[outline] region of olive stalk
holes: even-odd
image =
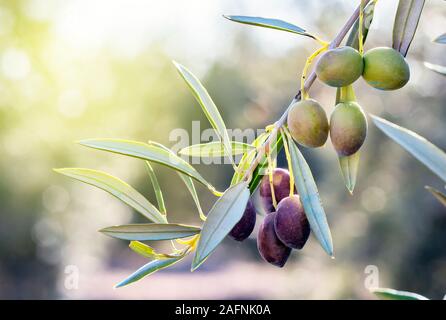
[[[356,96],[352,85],[348,85],[350,86],[343,87],[340,89],[340,93],[339,102],[345,102],[356,101]]]
[[[265,154],[269,152],[271,147],[276,139],[279,131],[282,126],[286,123],[288,113],[293,104],[301,99],[301,90],[300,90],[293,99],[290,104],[279,119],[275,123],[269,137],[259,149],[256,157],[249,168],[245,173],[243,180],[249,180],[252,178],[252,174],[261,160]],[[353,25],[359,17],[361,7],[365,6],[372,0],[364,0],[362,5],[358,6],[358,7],[353,13],[333,40],[329,43],[328,49],[332,49],[338,47],[349,31]],[[310,74],[305,82],[304,89],[306,92],[310,89],[317,77],[314,69]]]

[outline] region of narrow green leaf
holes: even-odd
[[[80,168],[65,168],[61,169],[55,169],[55,171],[72,178],[99,188],[113,195],[140,213],[150,220],[157,223],[167,223],[166,219],[148,200],[132,187],[128,184],[121,180],[104,172],[90,169]]]
[[[100,150],[116,153],[162,164],[167,166],[175,170],[183,173],[193,178],[211,189],[212,187],[191,165],[173,153],[157,145],[125,140],[115,139],[89,139],[80,141],[79,144],[88,147]]]
[[[224,122],[218,109],[205,88],[196,76],[193,74],[186,68],[180,64],[174,61],[174,64],[178,71],[189,87],[197,101],[201,105],[202,109],[212,126],[216,131],[219,137],[225,148],[228,157],[232,159],[232,145]]]
[[[107,235],[118,239],[129,240],[147,241],[154,240],[169,240],[188,237],[198,234],[200,231],[199,227],[177,224],[171,224],[167,223],[161,224],[156,224],[153,223],[149,224],[133,224],[107,227],[99,231]]]
[[[295,176],[295,184],[299,194],[312,231],[328,255],[333,256],[333,247],[331,233],[318,191],[317,187],[309,167],[303,156],[291,137],[287,135],[290,150],[292,169]]]
[[[198,268],[205,260],[216,248],[242,217],[249,199],[250,194],[248,189],[248,185],[245,181],[235,185],[226,190],[222,197],[219,198],[211,209],[203,225],[200,237],[192,264],[192,271]]]
[[[391,300],[429,300],[429,299],[421,295],[414,293],[403,291],[398,291],[393,289],[383,288],[375,288],[377,289],[372,289],[371,292],[375,294],[378,298],[382,299]]]
[[[249,152],[244,154],[237,167],[237,171],[235,172],[234,173],[231,182],[231,186],[236,184],[242,180],[246,172],[249,168],[252,162],[255,158],[257,154],[257,152]]]
[[[353,194],[354,188],[356,183],[358,171],[360,157],[360,153],[359,151],[354,154],[349,156],[339,156],[339,161],[341,170],[345,184],[350,193]]]
[[[434,188],[429,186],[424,187],[442,204],[446,207],[446,195]]]
[[[435,39],[434,38],[434,42],[441,44],[446,44],[446,33],[444,34],[443,34],[439,36]]]
[[[179,172],[177,173],[185,184],[188,190],[191,194],[198,210],[200,218],[204,221],[206,220],[206,217],[203,212],[201,206],[198,195],[196,191],[195,186],[192,179],[188,176]],[[168,152],[174,154],[172,150],[169,149],[161,144],[154,142],[149,141],[149,144],[153,144],[162,148]],[[220,197],[220,193],[214,189],[213,188],[214,194]]]
[[[158,254],[156,252],[153,248],[141,242],[137,241],[131,241],[129,245],[129,248],[133,250],[136,253],[146,258],[151,259],[157,259]]]
[[[404,56],[406,56],[411,43],[415,35],[425,2],[425,0],[400,0],[396,14],[393,31],[393,43],[392,47],[396,50],[400,52]]]
[[[446,66],[436,65],[438,64],[433,64],[428,62],[424,62],[425,67],[444,76],[446,75]]]
[[[363,31],[363,42],[365,42],[368,35],[369,30],[373,20],[375,7],[376,3],[372,1],[364,8]],[[346,43],[347,46],[350,46],[358,50],[359,48],[359,17],[356,22],[353,26]]]
[[[165,259],[159,260],[155,260],[150,262],[143,266],[128,277],[116,285],[115,288],[123,287],[139,280],[159,270],[163,269],[172,265],[181,260],[182,256],[178,258]]]
[[[178,255],[176,256],[172,254],[162,254],[158,253],[151,247],[141,242],[137,241],[131,241],[128,247],[136,253],[146,258],[151,259],[161,259],[178,258]]]
[[[163,195],[159,184],[155,173],[152,167],[148,161],[145,161],[147,171],[149,175],[155,194],[160,212],[164,215],[166,215],[167,211],[165,205]]]
[[[444,181],[446,182],[446,155],[443,151],[421,136],[411,131],[379,117],[372,115],[371,116],[376,126],[388,136],[409,152],[413,156],[421,162]]]
[[[194,157],[205,157],[209,158],[216,157],[222,157],[226,155],[226,150],[225,152],[224,145],[220,142],[208,142],[210,143],[192,145],[184,148],[179,151],[179,154]],[[248,144],[232,141],[232,155],[237,155],[242,154],[254,148]]]
[[[254,192],[260,183],[263,177],[265,172],[268,165],[266,156],[264,156],[256,168],[253,173],[253,176],[251,181],[249,187],[251,194],[254,193]],[[272,153],[278,154],[281,150],[283,148],[283,144],[282,135],[278,135],[277,139],[276,140],[273,144],[271,150]]]
[[[204,221],[206,220],[206,216],[203,212],[195,186],[193,181],[189,176],[182,174],[179,173],[179,175],[182,180],[185,184],[193,199],[197,208],[199,213],[200,219]]]
[[[288,22],[282,20],[276,19],[258,17],[229,15],[224,15],[223,17],[231,21],[232,21],[244,24],[256,26],[273,29],[292,33],[305,36],[310,37],[314,39],[315,37],[307,32],[302,28]]]
[[[249,168],[254,160],[257,154],[258,153],[251,150],[246,152],[245,152],[240,161],[237,167],[237,170],[235,171],[231,180],[231,184],[230,185],[232,186],[236,184],[241,181],[244,176],[246,172]],[[266,140],[269,136],[269,134],[265,132],[264,132],[258,136],[251,144],[252,148],[256,149],[262,145]]]

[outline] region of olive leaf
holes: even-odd
[[[446,44],[446,33],[444,34],[443,34],[439,36],[435,39],[434,38],[434,42],[441,44]]]
[[[152,185],[153,186],[159,209],[162,214],[166,215],[167,211],[165,205],[163,195],[159,184],[155,173],[152,167],[148,161],[145,161],[147,171],[149,175]]]
[[[268,161],[266,156],[263,156],[253,173],[251,183],[250,181],[249,187],[251,194],[254,193],[254,192],[260,183],[263,177],[268,165]],[[281,150],[283,147],[283,140],[282,135],[278,135],[276,141],[272,144],[271,151],[272,154],[278,154]]]
[[[193,260],[191,269],[192,271],[198,268],[216,248],[242,217],[249,199],[250,195],[247,182],[241,182],[227,189],[223,195],[217,200],[209,212],[206,220],[203,224],[195,255]]]
[[[232,156],[232,145],[224,122],[218,109],[207,91],[197,77],[193,74],[186,68],[180,64],[174,61],[174,64],[182,78],[183,78],[189,87],[197,101],[200,105],[207,118],[212,126],[216,131],[220,139],[223,144],[228,157],[233,161]]]
[[[186,186],[192,197],[199,213],[200,219],[204,221],[206,220],[206,216],[203,212],[197,192],[193,181],[189,176],[179,173],[179,175],[182,180]]]
[[[434,188],[429,186],[424,187],[442,204],[446,207],[446,195]]]
[[[393,42],[392,47],[396,50],[400,52],[404,56],[406,56],[411,43],[415,35],[425,2],[425,0],[400,0],[398,6],[394,23],[393,32]]]
[[[393,289],[383,288],[377,288],[369,290],[380,299],[393,300],[429,300],[429,299],[421,295],[415,293],[403,291],[398,291]]]
[[[287,138],[290,151],[292,170],[295,177],[295,185],[297,189],[312,231],[327,254],[333,257],[333,247],[331,234],[324,209],[311,170],[303,156],[291,137],[287,133]]]
[[[55,169],[55,171],[64,175],[99,188],[113,195],[140,213],[150,220],[157,223],[166,223],[167,221],[164,215],[161,214],[156,207],[151,204],[145,197],[128,184],[118,178],[101,171],[82,168],[64,168],[60,169]]]
[[[203,212],[201,207],[197,192],[196,191],[195,186],[191,177],[182,173],[178,172],[177,172],[180,177],[185,184],[188,190],[191,194],[194,201],[199,212],[200,219],[204,221],[206,217]],[[169,149],[163,145],[159,143],[151,141],[149,141],[149,144],[157,146],[163,149],[172,154],[173,154],[174,157],[175,155],[172,150]],[[218,193],[220,192],[215,192]]]
[[[154,144],[147,144],[140,142],[116,139],[87,139],[87,140],[78,141],[81,145],[99,150],[111,152],[137,158],[162,164],[191,177],[206,186],[211,190],[215,190],[191,165],[173,153],[166,150],[166,149]]]
[[[179,154],[194,157],[222,157],[226,155],[226,150],[225,152],[224,145],[220,142],[208,142],[210,143],[198,144],[189,146],[184,148],[179,151]],[[239,155],[253,149],[251,145],[244,143],[232,141],[232,155]]]
[[[141,242],[137,241],[131,241],[128,247],[136,253],[146,258],[151,259],[158,259],[156,260],[163,259],[175,258],[179,257],[172,254],[165,254],[156,252],[153,248]]]
[[[405,128],[399,126],[391,122],[376,116],[372,115],[371,116],[376,126],[388,136],[409,152],[413,156],[421,162],[444,181],[446,182],[446,153],[427,140],[423,137]]]
[[[257,153],[252,150],[245,152],[245,153],[240,160],[239,164],[238,164],[236,172],[234,172],[231,182],[231,186],[241,181],[244,176],[246,172],[249,168],[254,160],[257,154]],[[251,143],[252,148],[257,148],[261,146],[266,140],[269,136],[269,134],[265,132],[261,134]]]
[[[374,13],[376,3],[377,2],[373,1],[368,3],[364,9],[363,26],[363,42],[365,42],[372,22],[373,21]],[[359,46],[359,17],[356,22],[353,26],[348,38],[346,42],[346,45],[354,48],[358,50]]]
[[[302,28],[288,22],[282,20],[276,19],[257,17],[248,16],[228,15],[223,15],[223,17],[231,21],[240,23],[250,25],[273,29],[277,30],[284,31],[300,35],[309,37],[315,39],[315,36],[308,33]]]
[[[341,170],[345,184],[350,193],[353,194],[354,188],[356,184],[357,177],[360,157],[360,153],[359,151],[354,154],[349,156],[339,156],[339,161]]]
[[[155,260],[150,262],[140,268],[128,277],[116,285],[115,288],[119,288],[128,285],[141,279],[159,270],[163,269],[172,265],[179,261],[184,257],[180,256],[182,257],[165,259]]]
[[[107,227],[99,231],[111,237],[124,240],[131,240],[146,241],[155,240],[153,241],[162,240],[169,240],[188,237],[198,234],[202,230],[198,227],[179,224],[168,224],[170,223],[158,224],[153,223],[149,224],[134,224],[115,226]]]
[[[431,70],[444,76],[446,75],[446,66],[436,65],[438,64],[433,64],[428,62],[424,62],[425,67],[426,67]]]

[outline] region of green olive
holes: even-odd
[[[330,138],[335,149],[340,156],[348,156],[357,152],[363,144],[365,140],[367,132],[367,122],[366,117],[359,104],[355,102],[352,101],[348,102],[344,102],[337,104],[331,116],[330,123]]]
[[[316,100],[311,99],[307,99],[298,102],[293,105],[288,114],[287,123],[290,132],[295,141],[304,146],[314,148],[324,145],[328,137],[329,127],[327,116],[324,110]]]
[[[319,79],[326,84],[333,87],[344,87],[353,83],[360,77],[363,72],[363,60],[358,51],[351,47],[347,46],[329,50],[320,57],[315,70]]]
[[[364,56],[364,68],[363,77],[368,84],[377,89],[384,90],[394,90],[399,89],[406,85],[410,78],[410,68],[404,57],[397,51],[391,48],[385,47],[379,47],[368,51]]]

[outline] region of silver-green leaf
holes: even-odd
[[[376,2],[372,1],[364,8],[363,27],[363,42],[365,42],[372,22],[373,21],[374,13]],[[359,46],[359,17],[356,22],[353,26],[346,43],[347,46],[350,46],[358,50]]]
[[[291,158],[291,162],[293,173],[295,177],[295,184],[299,194],[308,220],[312,231],[327,254],[333,257],[333,246],[331,233],[317,187],[308,164],[292,139],[288,134],[287,136]]]
[[[183,173],[193,178],[211,189],[211,186],[191,165],[173,153],[166,150],[166,149],[154,144],[147,144],[140,142],[116,139],[89,139],[87,140],[78,141],[81,145],[92,148],[124,155],[158,163],[169,167],[175,170]]]
[[[224,146],[221,142],[208,142],[210,143],[198,144],[189,146],[184,148],[179,151],[179,154],[194,157],[206,157],[204,158],[221,157],[226,156],[226,152]],[[237,155],[242,154],[254,148],[251,145],[239,142],[232,141],[232,155]]]
[[[179,175],[182,180],[186,186],[192,197],[199,213],[200,219],[204,221],[206,220],[206,216],[203,212],[197,192],[193,181],[189,176],[179,173]]]
[[[199,267],[205,260],[216,248],[242,217],[250,196],[247,183],[243,181],[227,189],[223,195],[215,203],[211,209],[203,225],[196,251],[192,264],[192,271]]]
[[[198,234],[202,230],[198,227],[180,224],[168,224],[170,223],[158,224],[153,223],[151,224],[132,224],[107,227],[99,231],[111,237],[124,240],[150,241],[169,240],[183,238]]]
[[[424,187],[442,204],[446,207],[446,195],[443,193],[432,187],[428,186]]]
[[[392,47],[396,50],[400,52],[404,56],[406,56],[411,43],[415,35],[425,2],[425,0],[400,0],[399,3],[394,23],[393,34],[393,43]]]
[[[128,277],[119,283],[115,287],[117,288],[125,286],[137,281],[157,271],[168,267],[181,260],[182,256],[178,258],[175,258],[156,260],[150,262],[143,266]]]
[[[146,164],[146,168],[150,178],[155,194],[160,212],[165,216],[167,212],[163,196],[158,180],[154,171],[150,163],[151,162],[146,161],[145,164]]]
[[[360,157],[360,153],[359,151],[354,154],[349,156],[339,156],[339,161],[341,170],[345,184],[350,193],[353,194],[354,188],[356,184],[357,177]]]
[[[446,182],[446,153],[421,136],[405,128],[399,126],[391,122],[376,116],[372,115],[371,116],[374,122],[377,127],[406,150],[413,156],[421,162],[444,181]]]
[[[231,182],[231,186],[236,184],[242,180],[246,172],[249,168],[254,160],[258,152],[250,150],[252,151],[250,151],[245,153],[240,160],[239,164],[238,164],[236,172],[234,172]],[[260,147],[266,140],[269,136],[269,134],[265,132],[261,134],[252,142],[251,146],[256,149]]]
[[[446,44],[446,33],[444,34],[443,34],[439,36],[435,39],[434,38],[434,42],[441,44]]]
[[[431,70],[435,72],[444,76],[446,76],[446,66],[436,65],[438,64],[433,64],[428,62],[424,62],[425,67],[426,67]]]
[[[99,188],[113,195],[140,213],[150,220],[157,223],[167,223],[165,216],[160,213],[157,208],[150,203],[145,197],[128,184],[118,178],[101,171],[82,168],[64,168],[60,169],[55,169],[55,171],[72,178]]]
[[[309,37],[314,38],[314,36],[306,32],[306,30],[302,28],[288,22],[278,19],[266,18],[249,16],[227,15],[222,16],[231,21],[249,25],[256,26],[278,30],[292,33]]]
[[[421,295],[415,293],[385,288],[374,288],[376,289],[371,289],[371,292],[377,296],[378,298],[388,300],[429,300],[429,299]]]
[[[196,76],[181,64],[174,62],[174,64],[182,78],[183,78],[189,87],[197,101],[200,105],[207,118],[213,127],[216,131],[220,139],[223,144],[228,157],[232,158],[232,145],[227,131],[226,126],[220,113],[214,102],[205,88]]]

